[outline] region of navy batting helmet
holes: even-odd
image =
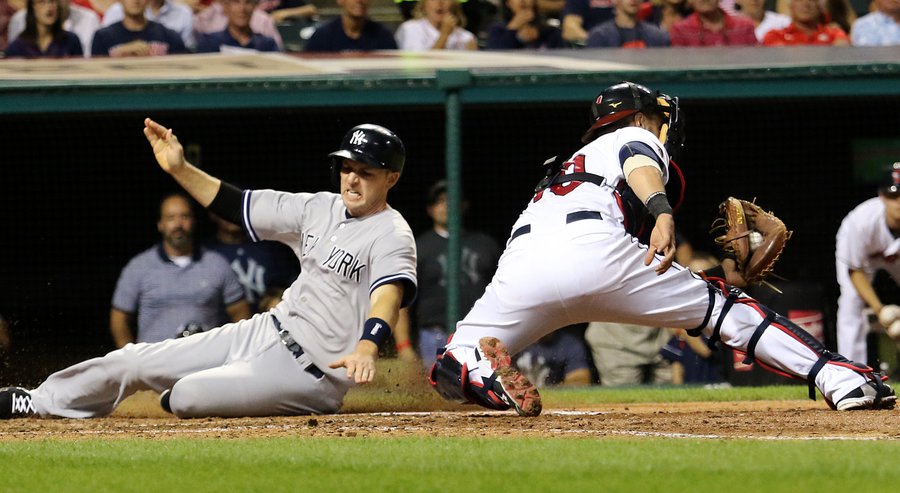
[[[372,124],[361,124],[348,131],[344,137],[339,150],[328,154],[332,161],[331,166],[332,181],[337,184],[340,182],[340,171],[344,159],[354,160],[376,168],[402,172],[405,161],[405,148],[401,140],[391,131],[381,126]]]
[[[879,192],[885,194],[897,195],[900,194],[900,162],[895,162],[884,170],[882,177],[879,183]]]
[[[683,121],[679,112],[679,101],[677,97],[671,97],[658,91],[654,92],[642,85],[626,81],[616,84],[605,89],[596,97],[591,106],[591,114],[590,127],[582,138],[582,142],[587,143],[594,139],[598,131],[639,112],[658,112],[668,119],[661,128],[660,139],[671,156],[678,152],[683,144]]]

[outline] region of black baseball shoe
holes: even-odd
[[[0,389],[0,419],[21,418],[35,416],[36,413],[32,398],[28,391],[19,387],[5,387]]]
[[[876,374],[872,378],[862,385],[849,393],[836,403],[836,409],[842,411],[847,410],[890,409],[894,408],[897,398],[894,390],[888,385],[883,382],[881,376]]]
[[[171,389],[166,389],[159,395],[159,399],[160,407],[166,412],[170,414],[174,414],[171,409],[170,401]]]

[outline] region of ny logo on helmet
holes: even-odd
[[[364,144],[368,142],[363,131],[359,130],[356,130],[351,137],[350,142],[351,145],[360,145]]]

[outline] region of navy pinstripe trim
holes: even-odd
[[[643,142],[637,141],[633,141],[627,143],[620,148],[619,155],[620,167],[622,167],[627,159],[636,155],[644,155],[654,160],[661,170],[665,170],[666,167],[661,163],[661,159],[651,147]]]
[[[415,279],[405,274],[393,274],[381,278],[372,283],[369,290],[370,297],[373,291],[382,285],[400,280],[409,282],[408,283],[413,287],[412,292],[407,292],[411,290],[404,290],[403,301],[401,307],[409,306],[415,299],[417,294],[417,285]]]
[[[251,225],[249,216],[250,212],[250,196],[252,192],[251,190],[246,190],[243,192],[242,207],[242,219],[244,228],[253,242],[257,242],[261,240]]]

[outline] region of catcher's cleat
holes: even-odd
[[[470,387],[470,391],[478,392],[484,398],[495,401],[498,406],[502,404],[514,408],[520,416],[538,416],[542,409],[541,398],[537,389],[528,379],[512,366],[511,357],[505,345],[495,337],[484,337],[479,340],[479,344],[476,350],[476,359],[489,362],[493,371],[491,378],[484,380],[485,384],[481,390]]]
[[[839,410],[893,409],[895,405],[897,398],[894,390],[888,385],[884,383],[879,375],[873,375],[873,379],[868,381],[856,389],[849,393],[836,403],[835,408]]]
[[[5,387],[0,389],[0,419],[21,418],[35,416],[36,412],[31,395],[27,390],[19,387]]]

